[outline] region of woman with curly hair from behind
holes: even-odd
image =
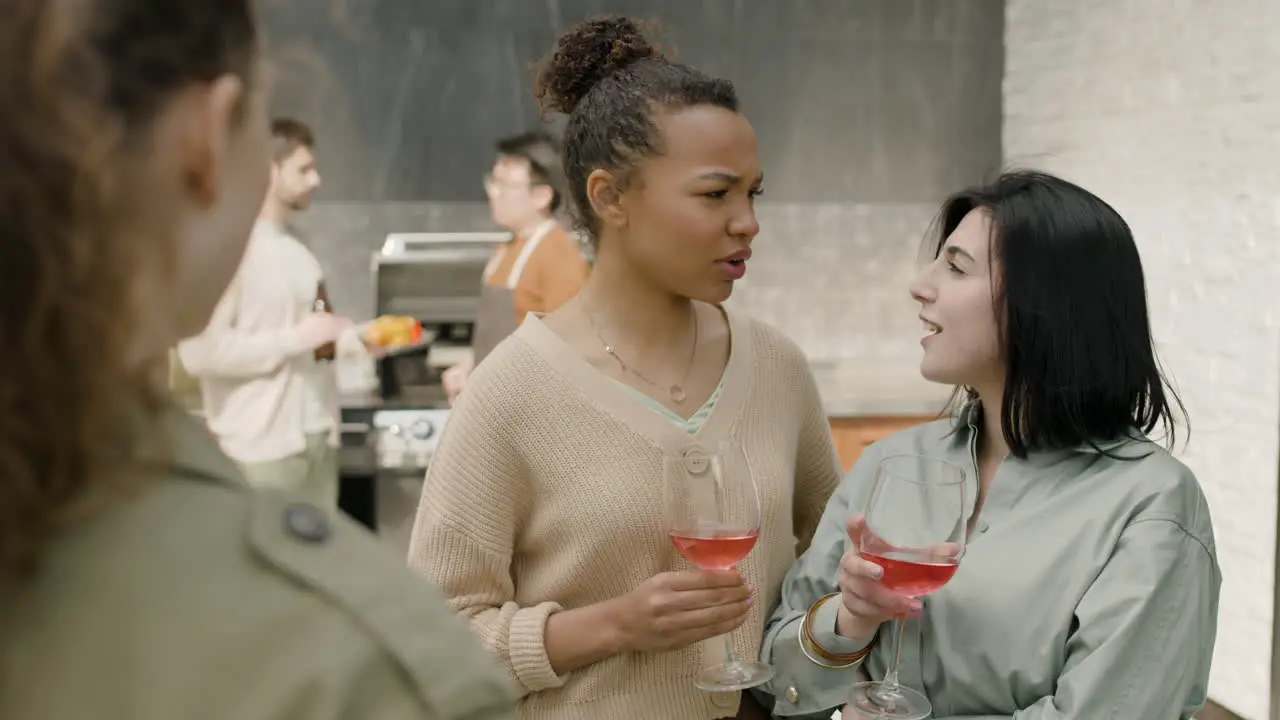
[[[171,720],[178,718],[506,718],[512,709],[506,680],[437,596],[353,525],[286,497],[254,496],[201,423],[170,404],[164,385],[168,347],[202,329],[236,270],[268,182],[269,146],[256,29],[250,0],[0,0],[0,272],[0,589],[0,717],[28,720]]]

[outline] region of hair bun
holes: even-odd
[[[637,61],[649,58],[663,57],[661,50],[647,39],[639,22],[624,16],[607,16],[583,21],[561,35],[551,53],[541,64],[536,83],[535,96],[543,109],[570,114],[591,89],[604,79]]]

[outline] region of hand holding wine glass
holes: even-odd
[[[722,442],[711,456],[694,451],[668,463],[664,488],[664,514],[669,537],[675,549],[691,563],[705,571],[728,571],[749,554],[755,544],[761,530],[761,510],[754,477],[748,459],[740,445]],[[739,660],[730,641],[726,638],[724,663],[702,671],[694,682],[697,687],[706,691],[725,692],[755,687],[772,679],[775,670],[762,662]]]
[[[850,694],[849,706],[869,720],[924,720],[932,714],[932,706],[922,692],[898,684],[898,666],[905,615],[901,595],[913,600],[939,590],[956,574],[964,549],[967,532],[964,471],[947,462],[921,456],[901,455],[883,458],[878,468],[875,483],[867,499],[863,517],[850,522],[850,534],[858,559],[841,565],[843,608],[860,617],[874,619],[888,612],[896,615],[892,653],[884,681],[859,683]],[[879,574],[868,567],[867,562],[879,567]]]
[[[690,570],[666,572],[651,577],[622,599],[623,645],[630,651],[660,651],[677,649],[733,631],[747,619],[753,602],[751,590],[737,571]]]
[[[851,543],[842,557],[837,584],[841,592],[842,604],[837,615],[837,633],[848,638],[866,638],[873,635],[881,624],[899,617],[916,617],[922,607],[919,600],[886,587],[881,581],[885,570],[873,561],[863,557],[860,552],[863,535],[866,531],[865,515],[858,513],[848,519],[846,529]]]

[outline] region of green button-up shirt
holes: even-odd
[[[1026,459],[1006,458],[994,476],[957,574],[942,590],[924,598],[923,616],[906,624],[900,666],[900,682],[923,691],[934,705],[934,718],[982,720],[1159,720],[1189,717],[1204,703],[1214,642],[1221,579],[1207,504],[1194,474],[1160,447],[1140,436],[1100,447],[1033,453]],[[812,543],[784,580],[781,601],[766,629],[761,656],[777,668],[777,678],[764,689],[776,696],[775,716],[827,718],[865,669],[876,679],[883,677],[891,649],[890,624],[881,627],[882,638],[859,668],[825,669],[802,655],[796,631],[805,612],[821,595],[837,591],[838,564],[849,543],[844,524],[850,513],[861,512],[881,458],[901,453],[943,458],[966,469],[968,513],[972,514],[977,488],[976,447],[979,406],[973,402],[953,418],[936,421],[895,434],[873,445],[862,455],[831,499]],[[825,603],[814,619],[816,640],[835,652],[864,648],[869,639],[845,639],[833,634],[838,599]]]

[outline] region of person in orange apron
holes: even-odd
[[[483,274],[483,286],[472,341],[472,358],[445,371],[442,381],[451,405],[465,386],[472,369],[517,328],[529,312],[550,313],[576,295],[589,275],[589,265],[577,242],[553,216],[562,203],[564,185],[558,143],[544,132],[530,132],[498,141],[496,164],[483,181],[495,223],[512,233],[511,239],[496,249]]]

